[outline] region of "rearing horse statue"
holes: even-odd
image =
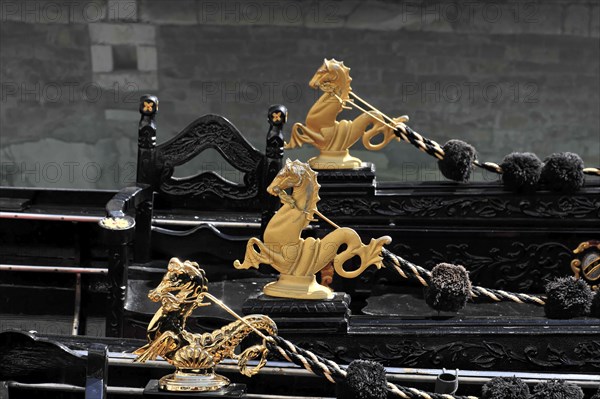
[[[252,237],[247,244],[244,262],[235,261],[234,266],[239,269],[258,268],[260,264],[269,264],[280,273],[279,280],[265,285],[263,292],[269,296],[303,299],[331,299],[334,293],[331,289],[317,283],[315,274],[331,262],[336,273],[343,277],[350,278],[358,277],[369,265],[374,265],[378,268],[382,267],[381,252],[383,245],[391,243],[391,237],[385,236],[371,240],[367,246],[363,244],[359,235],[352,228],[338,227],[322,239],[302,238],[301,233],[314,219],[315,212],[322,217],[317,208],[320,186],[317,181],[317,174],[307,164],[296,161],[291,162],[288,158],[284,166],[267,189],[270,194],[280,197],[283,205],[270,221],[264,232],[264,242]],[[351,271],[344,269],[344,263],[355,256],[360,257],[361,263],[359,267]],[[292,188],[291,196],[284,190]],[[345,245],[345,249],[338,253],[339,248]]]
[[[152,301],[161,303],[161,307],[156,313],[147,328],[148,343],[134,352],[137,356],[134,362],[144,362],[155,359],[160,356],[176,367],[175,373],[162,377],[159,381],[160,388],[169,391],[214,391],[230,384],[226,377],[214,373],[214,367],[225,358],[237,359],[240,372],[248,377],[254,375],[266,364],[268,351],[265,343],[251,346],[237,355],[234,351],[244,338],[253,332],[263,330],[269,335],[277,334],[277,326],[269,317],[262,315],[250,315],[242,317],[214,331],[200,334],[186,331],[186,320],[196,308],[211,305],[203,299],[208,298],[226,308],[220,301],[208,293],[208,282],[204,272],[197,263],[188,261],[183,262],[173,257],[169,262],[167,272],[158,286],[147,295]],[[259,358],[258,364],[252,368],[248,368],[248,361]]]
[[[329,60],[325,59],[323,64],[317,71],[310,81],[309,86],[314,89],[319,89],[324,92],[307,113],[305,124],[297,123],[293,125],[290,140],[285,146],[286,150],[300,147],[306,143],[311,144],[320,150],[320,154],[316,157],[309,159],[309,165],[315,169],[349,169],[361,167],[362,162],[349,154],[349,148],[353,145],[362,137],[363,145],[370,150],[379,150],[395,137],[389,124],[383,123],[382,114],[374,110],[366,112],[351,121],[347,120],[336,121],[338,114],[344,109],[351,109],[348,104],[353,105],[351,82],[350,69],[340,62],[333,59]],[[372,144],[370,139],[382,133],[384,138],[382,143]],[[393,119],[393,123],[403,123],[409,119],[405,116]]]

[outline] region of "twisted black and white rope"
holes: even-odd
[[[491,162],[479,162],[478,160],[474,160],[473,163],[476,166],[483,169],[497,174],[500,174],[505,173],[504,172],[501,166],[495,163]]]
[[[394,132],[400,139],[413,145],[422,151],[443,161],[445,155],[444,151],[438,143],[434,141],[424,137],[405,124],[399,124],[394,131]]]
[[[304,368],[314,374],[325,378],[332,383],[344,381],[348,373],[336,363],[330,360],[317,355],[312,352],[299,347],[279,336],[271,335],[266,341],[269,352],[277,353],[288,361]],[[387,382],[387,391],[400,398],[407,399],[479,399],[474,396],[459,396],[447,394],[440,394],[423,391],[415,388],[402,386]]]
[[[400,139],[413,145],[422,151],[440,160],[444,160],[445,153],[442,147],[438,143],[423,136],[415,131],[407,125],[402,124],[397,126],[394,132]],[[504,172],[501,166],[492,162],[481,162],[478,160],[474,160],[473,165],[488,171],[498,174],[503,174]],[[600,176],[600,168],[595,168],[591,167],[582,169],[584,174],[594,176]]]
[[[600,168],[584,168],[583,171],[584,174],[596,176],[600,176]]]
[[[393,131],[396,136],[402,140],[411,144],[420,150],[440,160],[444,160],[445,154],[444,149],[435,141],[427,138],[415,131],[404,123],[397,123],[392,119],[383,114],[357,95],[351,92],[351,95],[354,95],[354,99],[345,101],[337,95],[333,94],[344,107],[350,105],[350,108],[355,107],[362,111],[376,118],[389,127],[393,127],[389,123],[395,124]],[[475,159],[471,162],[476,166],[485,170],[498,174],[504,174],[502,166],[492,162],[481,162]],[[589,175],[600,176],[600,168],[584,168],[583,173]],[[370,112],[378,112],[384,119],[380,120]],[[358,100],[362,105],[358,105],[354,100]]]
[[[415,279],[424,286],[428,286],[431,279],[431,272],[423,267],[416,265],[393,253],[383,248],[382,253],[384,265],[394,268],[400,276],[406,279]],[[525,303],[534,304],[542,306],[545,304],[544,297],[522,293],[517,293],[494,289],[487,288],[479,286],[472,286],[471,295],[472,299],[481,298],[489,299],[496,302],[505,301],[512,301],[518,303]]]
[[[413,145],[422,151],[440,160],[444,160],[445,153],[442,147],[438,143],[423,136],[415,131],[407,125],[401,124],[403,125],[398,125],[394,132],[400,139]],[[490,162],[484,162],[482,163],[477,160],[473,160],[474,165],[494,173],[501,174],[503,173],[502,168],[497,164]]]

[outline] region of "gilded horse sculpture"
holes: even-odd
[[[262,330],[271,335],[277,334],[277,326],[269,317],[262,315],[237,316],[238,320],[212,332],[199,334],[186,331],[186,320],[196,308],[211,305],[203,300],[207,297],[230,312],[227,307],[209,293],[205,273],[195,262],[183,261],[173,257],[169,262],[167,272],[158,286],[149,292],[148,297],[155,302],[160,302],[161,306],[149,324],[147,330],[148,343],[134,352],[137,356],[134,362],[144,362],[155,359],[160,356],[176,367],[175,373],[162,377],[159,381],[159,388],[169,391],[215,391],[230,384],[227,378],[214,373],[214,367],[225,358],[237,359],[240,371],[243,375],[250,376],[254,375],[266,364],[268,351],[263,337],[263,344],[251,346],[238,355],[233,352],[244,338],[251,333]],[[259,358],[258,364],[252,368],[248,368],[248,361]]]
[[[285,149],[292,149],[301,146],[306,143],[311,144],[321,151],[319,155],[309,160],[310,166],[315,169],[349,169],[361,167],[362,162],[349,154],[349,148],[353,145],[362,137],[363,146],[370,150],[380,150],[392,140],[397,138],[393,132],[395,125],[408,121],[407,115],[392,119],[392,124],[385,122],[380,112],[375,110],[367,111],[353,120],[336,120],[339,113],[344,109],[352,109],[348,105],[357,106],[350,97],[353,93],[350,84],[352,80],[349,74],[350,69],[334,59],[329,60],[325,59],[323,64],[317,71],[309,83],[310,88],[323,90],[322,95],[311,108],[307,114],[305,124],[297,123],[293,125],[290,142],[286,144]],[[383,141],[376,144],[371,144],[371,138],[383,134]]]
[[[315,275],[331,262],[336,273],[343,277],[355,278],[371,265],[382,268],[381,252],[383,245],[391,243],[391,237],[385,236],[371,240],[367,246],[363,244],[359,235],[352,229],[345,227],[338,227],[322,239],[302,238],[301,233],[314,219],[315,214],[323,217],[317,209],[320,186],[317,181],[317,174],[307,164],[296,161],[292,162],[288,159],[267,190],[272,195],[279,196],[283,204],[280,209],[269,222],[264,232],[264,242],[252,237],[247,245],[243,264],[236,260],[233,265],[238,269],[258,268],[260,264],[269,264],[280,273],[278,280],[265,286],[263,292],[268,296],[302,299],[332,299],[333,291],[329,288],[317,283]],[[357,255],[361,261],[360,267],[348,272],[343,263]],[[291,196],[284,190],[292,188]],[[338,254],[338,251],[343,245],[347,247]]]

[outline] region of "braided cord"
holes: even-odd
[[[445,155],[444,151],[438,143],[422,136],[407,125],[401,124],[403,125],[398,125],[394,132],[400,139],[413,145],[422,151],[443,161]],[[500,166],[491,162],[486,162],[482,163],[475,159],[472,163],[476,166],[497,174],[502,174],[503,172]]]
[[[425,137],[418,133],[408,126],[404,124],[399,124],[394,131],[397,137],[404,141],[409,143],[416,147],[420,150],[440,160],[444,160],[445,152],[438,143]],[[473,165],[493,173],[499,174],[503,174],[503,170],[501,166],[492,162],[481,162],[477,160],[473,160]],[[589,175],[596,176],[600,176],[600,168],[584,168],[582,173]]]
[[[336,363],[328,359],[322,357],[312,352],[299,347],[279,336],[271,335],[266,341],[267,347],[270,351],[279,354],[288,361],[304,368],[308,371],[314,374],[325,378],[332,383],[340,382],[346,379],[347,372]],[[394,384],[388,381],[386,384],[387,390],[397,397],[405,399],[478,399],[477,397],[471,396],[459,396],[447,394],[440,394],[423,391],[418,389]]]
[[[420,150],[440,160],[444,160],[445,152],[438,143],[425,137],[418,133],[408,126],[404,124],[399,124],[394,131],[394,132],[400,139],[411,144]],[[481,162],[477,160],[473,160],[473,165],[493,173],[502,174],[503,170],[501,166],[492,162]],[[600,168],[584,168],[582,173],[589,175],[596,176],[600,176]]]
[[[421,135],[408,126],[403,124],[399,124],[394,131],[394,132],[400,139],[413,145],[422,151],[428,154],[441,160],[443,160],[445,154],[444,151],[438,143],[432,140],[426,138]]]
[[[596,176],[600,176],[600,168],[584,168],[583,171],[584,174]]]
[[[393,129],[393,133],[398,137],[404,141],[410,143],[422,151],[441,160],[443,160],[445,153],[438,143],[422,136],[403,123],[397,123],[391,118],[387,116],[354,93],[350,92],[354,99],[350,100],[345,100],[333,92],[334,97],[339,101],[343,108],[350,109],[354,107],[390,128]],[[372,113],[376,112],[384,118],[382,119]],[[362,105],[357,104],[354,100],[358,100]],[[394,123],[394,127],[389,122]]]
[[[333,94],[343,107],[350,109],[354,107],[358,109],[364,113],[369,115],[381,123],[393,129],[393,133],[400,139],[413,145],[423,152],[440,160],[444,160],[445,153],[442,147],[435,141],[427,138],[415,131],[404,123],[398,123],[389,117],[379,111],[367,102],[351,91],[350,93],[356,100],[360,101],[367,109],[362,106],[357,104],[354,100],[345,100],[333,92]],[[503,174],[502,168],[497,164],[489,162],[481,163],[474,159],[473,164],[479,167],[498,174]],[[371,112],[377,112],[383,116],[382,120]],[[395,126],[390,125],[394,122]],[[346,104],[350,104],[349,108]]]
[[[334,95],[342,105],[342,107],[350,108],[355,107],[364,113],[372,116],[385,125],[393,129],[394,134],[402,140],[411,144],[420,150],[440,160],[444,160],[445,153],[442,147],[435,141],[427,138],[418,133],[408,126],[403,123],[397,124],[395,121],[379,111],[374,107],[354,93],[350,92],[356,100],[360,101],[367,109],[359,105],[353,100],[344,100],[334,93]],[[489,162],[480,162],[474,159],[473,165],[488,171],[498,174],[503,174],[503,170],[501,166],[495,163]],[[584,168],[583,173],[589,175],[600,176],[600,168]],[[375,111],[382,115],[384,119],[379,119],[370,112]],[[396,124],[394,128],[390,123]],[[323,87],[322,91],[326,91]],[[346,106],[350,103],[350,107]]]
[[[486,162],[482,163],[477,160],[474,160],[473,163],[476,166],[485,170],[498,174],[502,174],[503,170],[500,165],[490,162]]]
[[[391,267],[398,272],[399,275],[406,279],[414,279],[418,281],[424,286],[428,286],[431,279],[431,272],[423,267],[418,266],[383,248],[382,252],[383,260],[383,264]],[[525,303],[534,304],[542,306],[545,304],[544,297],[522,293],[517,293],[494,289],[487,288],[479,286],[472,286],[471,295],[473,299],[485,298],[496,302],[505,301],[512,301],[518,303]]]

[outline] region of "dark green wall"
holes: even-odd
[[[342,60],[352,68],[353,90],[391,116],[409,114],[412,128],[441,143],[452,138],[462,138],[477,147],[483,160],[498,162],[510,151],[533,151],[542,158],[556,151],[578,152],[588,166],[600,166],[600,4],[591,1],[507,2],[401,3],[395,2],[217,1],[1,1],[0,55],[2,91],[0,122],[1,185],[31,186],[116,188],[132,182],[136,152],[137,98],[148,91],[160,96],[159,141],[166,140],[198,116],[210,112],[225,115],[260,149],[266,132],[266,108],[272,103],[284,103],[290,111],[290,123],[303,120],[317,94],[308,88],[308,81],[326,56]],[[353,154],[376,163],[380,180],[428,180],[441,179],[433,160],[405,143],[393,143],[380,153],[367,152],[357,144]],[[180,174],[192,173],[194,167],[229,170],[213,152]],[[306,159],[314,150],[289,151],[290,158]],[[476,179],[494,178],[477,173]]]

